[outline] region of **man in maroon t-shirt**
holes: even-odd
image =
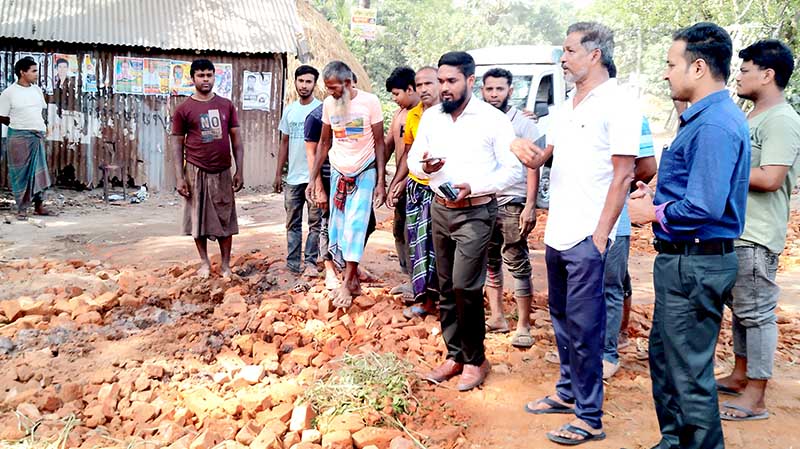
[[[230,260],[233,235],[239,233],[234,196],[243,186],[243,151],[237,114],[232,102],[213,93],[215,70],[213,63],[205,59],[197,59],[191,65],[190,74],[195,87],[195,93],[175,110],[173,117],[171,142],[175,156],[175,167],[178,193],[185,198],[183,221],[183,234],[194,238],[201,260],[198,276],[205,277],[210,276],[210,263],[207,252],[207,239],[219,240],[222,276],[231,277]],[[231,145],[237,171],[231,177]]]

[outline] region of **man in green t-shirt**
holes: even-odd
[[[732,401],[723,402],[720,412],[722,419],[732,421],[766,419],[769,415],[765,403],[766,384],[771,377],[777,341],[776,307],[780,289],[775,282],[779,255],[784,248],[790,209],[790,195],[800,171],[800,116],[785,100],[784,92],[794,68],[793,55],[786,45],[776,40],[762,40],[742,50],[739,55],[743,62],[737,80],[738,96],[753,101],[754,107],[748,116],[751,140],[751,166],[744,231],[735,246],[738,259],[739,273],[728,304],[733,311],[733,331],[735,367],[731,374],[717,380],[718,393],[736,396]]]

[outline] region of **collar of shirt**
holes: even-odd
[[[588,100],[593,97],[601,96],[605,94],[613,91],[613,89],[617,87],[617,78],[609,78],[608,80],[593,88],[584,98],[577,106],[574,106],[574,97],[577,93],[577,89],[573,89],[570,93],[568,98],[569,100],[567,103],[569,108],[573,109],[582,105]]]
[[[721,101],[729,97],[728,91],[726,89],[722,89],[707,96],[691,106],[680,115],[681,125],[684,125],[693,119],[710,106]]]

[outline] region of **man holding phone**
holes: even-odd
[[[473,99],[471,94],[475,79],[475,61],[466,52],[451,52],[443,55],[437,64],[442,104],[425,110],[407,159],[410,173],[420,179],[427,179],[436,196],[431,210],[433,238],[440,289],[440,319],[443,335],[448,351],[447,360],[424,377],[431,382],[440,383],[461,374],[457,388],[462,392],[482,385],[490,366],[485,357],[484,344],[485,330],[484,326],[483,289],[486,275],[487,249],[497,213],[495,194],[520,181],[520,163],[509,150],[515,135],[510,121],[502,112],[488,104]]]

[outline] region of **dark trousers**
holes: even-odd
[[[567,403],[575,403],[575,415],[596,429],[601,428],[603,397],[602,364],[606,319],[604,288],[604,271],[605,255],[600,253],[590,236],[566,251],[559,251],[547,246],[545,255],[547,264],[549,306],[560,359],[560,378],[555,387],[559,397]]]
[[[304,254],[305,264],[315,266],[319,252],[319,236],[321,228],[321,211],[316,205],[307,199],[305,195],[307,183],[296,185],[286,185],[284,190],[285,196],[285,208],[287,216],[286,226],[287,232],[287,264],[290,269],[297,272],[302,271],[301,261],[303,208],[307,208],[309,230],[306,242]]]
[[[462,363],[480,366],[485,360],[484,342],[485,332],[485,320],[483,296],[487,259],[487,246],[489,242],[497,213],[496,200],[484,205],[460,209],[449,209],[435,202],[431,206],[432,222],[432,232],[440,290],[440,320],[443,336],[448,352],[447,358]]]
[[[396,202],[394,211],[393,234],[395,241],[396,250],[401,270],[404,274],[409,274],[410,260],[410,256],[409,249],[406,226],[406,190],[403,188],[401,195]]]
[[[661,253],[656,257],[654,265],[655,308],[649,343],[649,354],[654,402],[662,436],[658,449],[723,449],[724,445],[713,364],[716,344],[720,328],[724,301],[731,291],[736,280],[738,266],[736,254],[714,255],[669,255]]]

